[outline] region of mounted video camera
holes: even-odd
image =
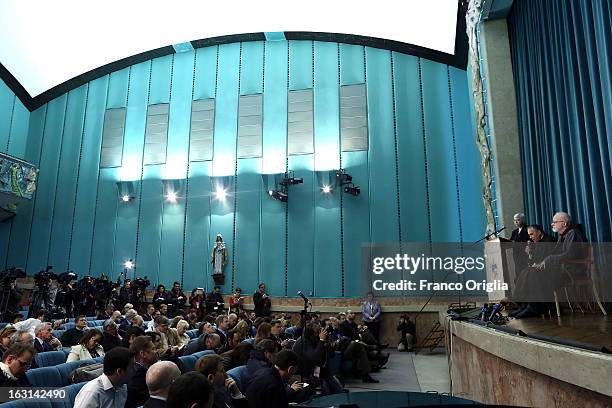
[[[46,290],[49,288],[50,280],[58,279],[58,276],[50,270],[54,267],[52,266],[47,266],[46,270],[42,270],[36,274],[34,276],[35,283],[39,290]]]
[[[13,283],[16,279],[21,278],[26,278],[26,273],[23,269],[19,268],[12,267],[1,272],[0,273],[0,285],[4,287],[9,287],[11,283]]]
[[[58,282],[60,285],[69,284],[73,281],[78,279],[78,276],[73,271],[70,271],[62,273],[57,277]]]
[[[151,286],[150,285],[150,281],[149,281],[147,276],[143,277],[145,278],[139,278],[132,282],[133,286],[137,289],[140,289],[141,291],[145,291],[147,287]]]

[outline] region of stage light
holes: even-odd
[[[344,187],[344,192],[350,194],[354,196],[358,196],[360,193],[360,189],[358,186],[350,185]]]
[[[218,186],[214,194],[215,194],[215,196],[218,200],[225,201],[226,197],[227,197],[227,193],[225,189],[219,186]]]
[[[287,202],[288,200],[288,195],[280,191],[274,190],[268,190],[268,194],[274,199],[278,200],[282,202]]]
[[[172,203],[176,203],[177,199],[177,195],[176,192],[171,191],[167,193],[166,197],[167,201]]]
[[[128,195],[127,194],[122,196],[122,200],[125,204],[126,203],[130,202],[132,198]]]
[[[337,182],[341,185],[351,183],[352,181],[352,176],[349,174],[343,169],[339,169],[336,173]]]
[[[327,185],[326,185],[322,187],[321,186],[321,191],[326,194],[327,194],[331,193],[332,189],[331,186]]]
[[[303,178],[291,178],[289,179],[290,183],[294,185],[303,183]]]
[[[134,263],[132,259],[131,259],[124,262],[124,268],[128,269],[132,269],[134,267]]]

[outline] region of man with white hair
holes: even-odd
[[[52,351],[61,349],[62,345],[59,339],[55,338],[52,333],[52,325],[48,322],[44,322],[36,326],[35,331],[35,338],[34,345],[37,352],[41,352]]]
[[[168,361],[160,361],[150,366],[146,374],[146,382],[149,392],[150,397],[143,406],[145,408],[161,408],[165,407],[169,389],[172,384],[181,374],[180,370],[175,363]]]
[[[525,215],[522,213],[518,213],[513,216],[514,223],[517,228],[513,230],[510,239],[515,242],[529,242],[529,237],[527,227],[525,223]]]

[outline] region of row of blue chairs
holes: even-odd
[[[67,329],[63,329],[61,330],[53,330],[52,332],[53,336],[58,338],[60,339]],[[96,329],[102,332],[103,330],[103,326],[99,325],[100,326],[87,326],[91,329]]]
[[[70,385],[70,374],[77,368],[84,365],[99,363],[103,362],[103,357],[99,357],[89,360],[83,360],[72,362],[66,362],[52,366],[43,367],[27,370],[26,375],[29,382],[32,387],[62,387]]]
[[[183,367],[183,371],[185,372],[194,371],[196,362],[199,358],[205,355],[214,354],[214,352],[210,350],[204,350],[206,351],[197,352],[193,354],[179,357]],[[247,391],[243,389],[244,382],[245,384],[244,377],[246,374],[246,365],[242,366],[236,367],[227,372],[230,377],[233,378],[241,392],[245,393]]]

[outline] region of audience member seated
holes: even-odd
[[[75,327],[65,331],[61,338],[62,344],[66,347],[70,347],[79,344],[88,329],[86,318],[84,315],[79,315],[76,319],[75,323]]]
[[[216,352],[220,349],[221,345],[221,341],[219,335],[214,333],[203,335],[192,341],[185,347],[183,354],[185,355],[189,355],[200,351],[209,350]]]
[[[355,316],[350,309],[346,314],[346,320],[339,324],[338,331],[341,337],[335,345],[337,351],[341,351],[343,359],[353,361],[354,369],[362,378],[363,382],[370,383],[375,383],[380,382],[369,375],[373,371],[372,362],[378,363],[377,366],[382,367],[389,357],[389,354],[382,356],[376,351],[376,346],[365,342],[361,339],[361,334],[365,329],[365,327],[360,327],[354,322]]]
[[[219,315],[216,319],[216,323],[215,321],[216,327],[215,332],[220,336],[222,348],[224,348],[227,342],[227,332],[229,323],[228,318],[226,315]]]
[[[0,387],[26,387],[30,385],[25,375],[26,371],[30,368],[34,357],[36,353],[35,348],[28,344],[18,343],[9,347],[5,352],[0,363],[0,368],[1,372],[0,379]]]
[[[116,323],[111,319],[104,322],[103,327],[104,332],[103,335],[102,344],[103,348],[106,353],[115,347],[120,346],[122,338],[118,333],[118,327]]]
[[[204,316],[206,312],[206,308],[205,301],[202,289],[194,288],[191,293],[189,300],[189,304],[191,308],[196,314],[198,320],[201,320]]]
[[[105,354],[103,347],[100,345],[103,335],[98,329],[92,329],[87,331],[80,341],[80,344],[73,346],[67,358],[67,362],[86,360],[99,357]]]
[[[134,324],[134,320],[137,315],[138,315],[137,311],[133,309],[130,309],[126,311],[124,318],[119,325],[118,330],[120,336],[125,336],[125,333],[128,327],[130,327]]]
[[[220,286],[215,286],[212,292],[207,295],[206,300],[206,307],[208,315],[216,314],[220,314],[224,309],[224,300],[222,295],[220,291]]]
[[[256,408],[262,407],[277,408],[288,406],[288,401],[286,389],[286,383],[292,376],[298,363],[298,357],[292,350],[281,350],[275,357],[274,364],[263,368],[257,371],[255,375],[250,380],[246,394],[249,407]]]
[[[14,327],[10,326],[7,326],[0,330],[0,358],[9,347],[11,343],[11,338],[10,340],[11,335],[17,331]]]
[[[266,322],[262,322],[257,325],[257,330],[254,343],[256,344],[260,341],[266,339],[270,339],[271,331],[271,324]],[[280,351],[280,344],[276,346],[278,346],[276,351]]]
[[[112,306],[108,306],[105,310],[100,312],[96,317],[97,320],[106,320],[112,318],[113,312],[114,310]]]
[[[127,399],[127,388],[126,384],[128,377],[127,373],[131,367],[133,360],[129,350],[122,347],[115,347],[104,355],[104,364],[103,374],[83,386],[77,395],[74,404],[74,408],[106,408],[123,407]]]
[[[132,325],[131,327],[135,327],[139,328],[143,330],[145,329],[145,325],[143,317],[139,315],[136,315],[133,320]]]
[[[228,338],[226,346],[223,352],[228,351],[233,349],[242,342],[243,338],[242,338],[240,333],[236,331],[229,331],[228,334]]]
[[[161,303],[159,307],[159,311],[161,316],[169,317],[168,309],[168,305],[164,303]]]
[[[58,350],[62,348],[62,345],[59,339],[55,338],[52,333],[52,327],[51,323],[45,322],[36,326],[35,331],[35,340],[34,345],[38,353],[39,352],[44,352]]]
[[[146,312],[142,315],[144,321],[147,322],[153,320],[153,315],[155,311],[155,306],[152,304],[148,304],[146,308]]]
[[[154,329],[153,331],[160,334],[161,338],[161,345],[155,350],[160,357],[168,355],[176,355],[179,350],[179,340],[175,332],[171,331],[169,328],[169,324],[170,322],[168,318],[162,315],[155,318]]]
[[[34,336],[27,330],[18,330],[12,334],[10,338],[11,345],[16,343],[27,344],[34,346]]]
[[[212,408],[214,400],[214,395],[208,381],[205,376],[195,370],[194,372],[189,372],[178,377],[171,385],[168,394],[167,403],[167,407],[178,408]]]
[[[405,315],[400,316],[399,323],[396,329],[400,334],[400,339],[397,347],[399,351],[407,351],[405,352],[413,351],[414,344],[416,336],[416,327],[412,322],[407,314],[403,314]]]
[[[259,370],[272,367],[272,363],[276,350],[276,345],[271,339],[264,339],[255,344],[254,350],[251,351],[247,364],[246,379],[245,389],[246,386]]]
[[[34,338],[35,336],[35,328],[46,320],[45,318],[48,311],[41,309],[35,314],[35,318],[29,318],[25,320],[20,321],[12,325],[18,330],[26,330],[30,332]]]
[[[134,357],[134,363],[128,374],[127,386],[128,392],[127,400],[125,404],[125,408],[134,408],[142,405],[149,399],[149,394],[146,382],[146,374],[149,367],[158,361],[158,357],[154,349],[154,344],[149,336],[140,336],[135,339],[131,345],[129,350]]]
[[[152,331],[154,330],[155,318],[158,318],[156,317],[161,316],[161,312],[158,310],[154,310],[153,313],[152,317],[153,316],[152,320],[148,321],[145,326],[145,331]]]
[[[178,345],[180,348],[184,347],[188,344],[191,339],[190,338],[186,333],[186,332],[189,328],[189,323],[185,320],[181,320],[176,324],[176,329],[172,328],[171,330],[175,333],[178,340]]]
[[[143,406],[145,408],[165,408],[170,387],[181,374],[180,370],[175,363],[168,361],[159,361],[150,366],[146,373],[146,383],[149,393],[149,397]]]
[[[231,369],[239,366],[246,365],[249,359],[251,351],[253,350],[253,345],[244,343],[236,345],[233,349],[221,354],[222,362],[225,370],[227,371]]]
[[[125,336],[122,339],[120,344],[121,346],[129,349],[131,345],[135,338],[145,335],[145,331],[141,328],[136,326],[132,326],[127,328]]]
[[[244,407],[248,406],[244,396],[241,392],[233,379],[229,378],[224,368],[221,357],[217,355],[204,355],[197,361],[195,369],[207,378],[214,394],[214,400],[213,407],[218,408]]]

